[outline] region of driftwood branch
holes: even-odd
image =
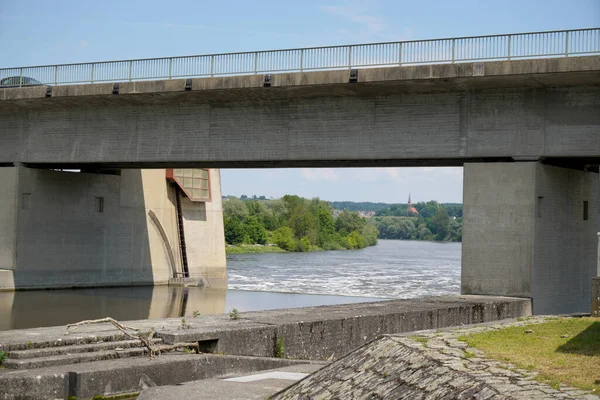
[[[156,332],[152,328],[147,335],[141,334],[132,334],[128,332],[128,330],[139,331],[139,329],[125,325],[109,317],[93,320],[86,320],[67,325],[67,330],[65,334],[68,334],[80,326],[101,323],[110,323],[120,331],[127,337],[136,340],[140,340],[143,345],[148,349],[151,359],[156,356],[160,356],[161,352],[164,352],[181,348],[193,348],[196,353],[200,353],[199,345],[198,342],[177,343],[171,344],[156,344],[152,342],[152,340]]]
[[[110,323],[127,335],[132,336],[126,331],[129,330],[138,331],[139,329],[122,324],[110,317],[100,319],[92,320],[86,320],[75,323],[69,324],[67,326],[67,330],[66,334],[69,334],[71,332],[70,329],[73,328],[72,331],[81,326],[85,325],[101,323]]]

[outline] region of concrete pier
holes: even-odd
[[[515,163],[466,164],[464,168],[464,192],[462,266],[462,293],[532,297],[534,314],[588,312],[590,301],[590,281],[596,274],[596,254],[597,248],[596,229],[598,221],[598,174],[551,166],[533,162]]]
[[[148,170],[129,169],[94,172],[71,172],[19,167],[0,167],[0,181],[4,182],[0,196],[0,290],[103,286],[167,284],[170,278],[181,276],[183,271],[175,187],[167,181],[164,169]],[[219,170],[211,170],[212,200],[205,202],[194,202],[182,196],[182,217],[186,241],[190,278],[201,280],[212,287],[226,287],[226,271]]]

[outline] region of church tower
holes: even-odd
[[[408,204],[407,205],[407,210],[406,215],[407,217],[417,215],[419,214],[416,208],[412,206],[411,197],[409,192]]]

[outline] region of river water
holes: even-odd
[[[110,316],[118,320],[152,319],[185,316],[192,319],[195,311],[204,314],[225,313],[236,307],[239,311],[248,311],[351,303],[396,298],[409,298],[429,295],[458,294],[460,289],[460,266],[461,244],[387,240],[380,240],[378,245],[361,250],[302,253],[277,253],[233,255],[228,257],[228,272],[229,286],[227,290],[159,286],[155,287],[136,287],[0,292],[0,330],[61,325],[82,320]]]

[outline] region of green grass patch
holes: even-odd
[[[471,347],[483,350],[488,357],[512,363],[520,368],[540,372],[536,379],[547,383],[553,387],[557,387],[561,383],[587,390],[600,394],[600,318],[559,318],[546,320],[544,323],[510,327],[500,330],[496,330],[459,337],[458,339],[465,342]],[[528,330],[534,331],[531,333],[524,333]]]
[[[416,341],[423,344],[424,347],[426,347],[429,340],[428,338],[417,336],[412,336],[411,338]]]
[[[286,251],[276,246],[249,245],[226,245],[226,255],[235,254],[260,253],[281,253]]]

